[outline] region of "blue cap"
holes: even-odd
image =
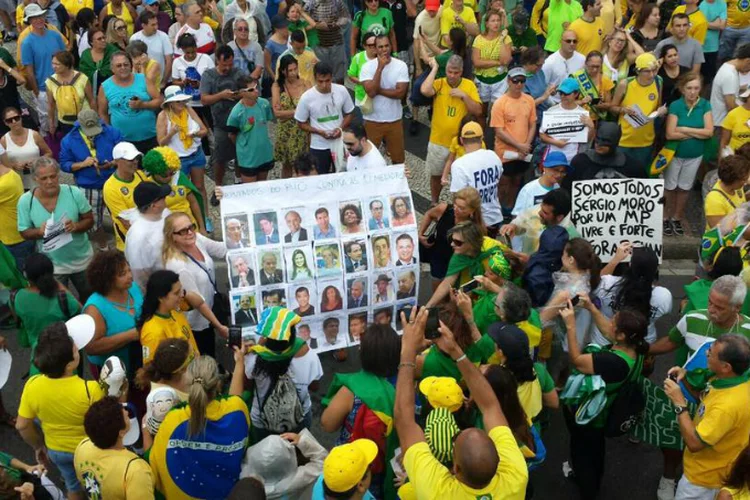
[[[546,156],[543,161],[543,167],[548,168],[553,168],[563,166],[569,169],[569,163],[565,154],[559,151],[550,151]]]
[[[566,94],[570,94],[574,92],[578,92],[579,88],[578,84],[574,78],[568,77],[562,81],[558,87],[558,92]]]
[[[159,0],[146,0],[143,2],[147,5],[153,5],[159,3]]]

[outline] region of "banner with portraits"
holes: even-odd
[[[227,257],[233,325],[242,326],[245,338],[253,335],[261,313],[265,308],[278,305],[292,309],[303,318],[296,331],[315,351],[320,352],[357,345],[369,322],[387,323],[397,328],[396,315],[403,307],[416,305],[419,283],[417,220],[403,165],[367,170],[269,181],[223,187],[221,210],[224,239],[228,250]]]

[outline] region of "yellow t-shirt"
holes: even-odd
[[[602,17],[598,15],[593,22],[589,22],[581,18],[577,19],[570,24],[568,29],[573,31],[577,34],[578,42],[576,50],[582,54],[586,55],[593,51],[601,51],[604,34],[604,23]]]
[[[657,110],[659,105],[659,91],[655,81],[644,87],[634,78],[628,82],[625,96],[621,104],[622,107],[638,106],[643,114],[647,116]],[[619,145],[625,147],[644,147],[651,146],[654,142],[655,138],[654,125],[654,121],[649,121],[644,125],[634,129],[625,119],[625,115],[621,115],[619,121],[622,131],[622,135]]]
[[[140,332],[144,365],[152,360],[157,348],[162,341],[169,338],[177,338],[186,340],[192,348],[192,352],[197,355],[199,354],[198,348],[193,333],[185,315],[181,312],[177,311],[172,311],[169,317],[164,317],[155,313],[143,326]]]
[[[696,11],[688,15],[689,19],[689,26],[688,35],[697,40],[700,44],[704,44],[708,28],[708,21],[702,11],[696,9]],[[680,5],[675,8],[670,19],[669,27],[671,28],[672,17],[676,14],[681,13],[686,14],[686,5]]]
[[[722,128],[731,132],[731,138],[728,146],[735,152],[744,144],[750,142],[750,127],[748,123],[750,120],[750,110],[746,109],[742,104],[729,112],[722,124]]]
[[[735,386],[723,389],[711,388],[703,399],[697,411],[694,421],[698,438],[708,446],[694,453],[686,448],[684,454],[684,475],[693,484],[707,488],[720,488],[738,454],[747,446],[750,439],[750,383],[746,382]]]
[[[127,27],[128,37],[131,37],[134,33],[135,22],[132,16],[125,3],[122,4],[121,11],[121,15],[116,15],[113,11],[111,3],[107,3],[106,7],[106,11],[108,15],[113,15],[118,18],[125,22]]]
[[[128,182],[121,180],[115,172],[105,183],[103,187],[103,198],[114,222],[114,230],[116,238],[116,245],[118,250],[124,251],[125,245],[125,238],[127,231],[122,223],[118,218],[119,214],[124,211],[130,209],[135,208],[135,203],[133,199],[133,194],[135,189],[143,180],[137,172],[132,181]]]
[[[150,466],[145,460],[128,450],[100,449],[88,438],[80,442],[75,451],[74,460],[76,475],[81,485],[89,498],[99,498],[111,500],[140,499],[154,499],[154,483]]]
[[[727,193],[720,188],[719,182],[717,182],[705,197],[704,208],[704,212],[706,217],[724,216],[729,214],[746,201],[745,194],[742,189],[738,190],[733,193]],[[711,229],[707,224],[706,230]]]
[[[298,54],[292,50],[286,51],[283,55],[291,54],[297,60],[299,78],[314,84],[314,74],[313,69],[318,60],[314,52],[307,47],[302,54]],[[278,78],[278,61],[275,69],[277,80]]]
[[[444,466],[433,456],[427,443],[423,441],[409,447],[404,456],[404,468],[417,493],[416,498],[420,500],[447,499],[454,500],[475,500],[479,499],[506,500],[523,500],[528,479],[528,470],[522,454],[510,429],[506,426],[492,428],[488,434],[495,445],[500,460],[495,475],[487,487],[480,489],[474,489],[462,483]]]
[[[447,36],[452,28],[458,28],[465,30],[464,25],[455,20],[455,16],[458,15],[466,22],[476,24],[477,20],[474,12],[471,8],[464,7],[459,15],[453,8],[450,4],[442,9],[440,28],[441,36]]]
[[[94,9],[94,0],[61,0],[62,5],[64,6],[69,15],[73,18],[75,18],[77,14],[81,9],[85,8]]]
[[[433,83],[433,87],[436,93],[433,102],[433,117],[431,125],[430,142],[449,148],[451,142],[458,132],[461,121],[468,111],[463,99],[449,95],[452,88],[448,83],[446,78],[440,78]],[[480,100],[475,83],[470,80],[463,78],[457,88],[465,93],[473,100],[479,104]]]
[[[461,158],[465,153],[465,148],[460,144],[458,136],[455,136],[452,140],[449,148],[449,152],[454,155],[454,160]],[[486,149],[486,145],[483,139],[482,141],[482,145],[481,149]]]
[[[17,172],[11,170],[0,177],[0,241],[5,245],[14,245],[24,241],[17,228],[17,204],[18,200],[24,192],[22,180],[20,176]]]
[[[734,28],[745,28],[750,27],[750,9],[747,5],[747,0],[731,0],[727,2],[727,26]]]
[[[169,208],[171,212],[182,212],[188,215],[193,223],[198,224],[193,214],[188,197],[191,193],[190,189],[181,185],[171,185],[171,193],[167,196],[166,201],[167,208]],[[155,182],[151,179],[148,179],[148,181]]]
[[[203,21],[203,23],[207,24],[212,28],[210,29],[215,30],[219,27],[219,23],[215,20],[209,16],[204,16]]]
[[[482,253],[487,251],[493,248],[502,246],[500,242],[492,238],[485,236],[482,244],[480,252]],[[459,278],[459,286],[460,286],[472,280],[473,276],[468,269],[464,269],[466,270],[461,271]],[[485,259],[482,264],[485,270],[489,269],[488,268],[488,260],[490,259]]]
[[[517,389],[519,400],[524,411],[529,419],[534,419],[541,411],[543,406],[542,401],[543,394],[540,382],[539,382],[538,378],[533,381],[525,382],[519,385]]]
[[[494,66],[490,68],[483,68],[474,70],[477,79],[485,83],[495,83],[500,81],[505,72],[505,67],[499,65],[499,61],[504,45],[512,47],[512,40],[508,34],[503,39],[499,36],[492,40],[487,39],[484,35],[479,35],[474,39],[473,48],[480,50],[480,59],[498,61],[498,66]]]
[[[473,11],[478,11],[477,0],[464,0],[463,5]],[[443,7],[448,7],[452,4],[452,0],[444,0]]]
[[[18,411],[18,415],[27,419],[39,419],[47,448],[56,451],[73,453],[78,445],[86,436],[83,425],[84,417],[91,404],[102,398],[104,394],[97,381],[85,381],[77,376],[58,378],[51,378],[41,374],[31,377],[26,383],[22,393]]]
[[[530,21],[530,25],[537,35],[546,36],[548,28],[549,8],[545,9],[541,16],[541,20],[539,14],[547,1],[543,0],[537,0],[533,7]]]
[[[725,491],[732,495],[732,500],[750,500],[750,492],[747,488],[740,490],[733,488],[725,487],[720,490]]]

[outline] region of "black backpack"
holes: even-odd
[[[612,403],[609,408],[606,422],[604,428],[605,437],[617,437],[626,434],[638,422],[645,407],[645,399],[641,390],[637,383],[637,379],[642,370],[644,355],[639,355],[626,379],[619,387]]]

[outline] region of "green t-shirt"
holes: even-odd
[[[430,376],[447,377],[452,377],[458,381],[463,380],[460,371],[451,357],[445,354],[436,346],[432,346],[425,357],[421,375],[422,379]],[[495,342],[487,335],[482,335],[480,339],[464,350],[467,357],[472,363],[486,363],[495,352]]]
[[[526,47],[528,48],[532,47],[536,47],[538,43],[537,37],[535,31],[529,27],[521,33],[517,33],[515,29],[512,26],[508,28],[508,33],[512,40],[514,48]]]
[[[361,44],[365,34],[372,32],[378,35],[387,35],[393,27],[394,23],[393,16],[390,10],[381,6],[375,15],[370,14],[368,10],[359,11],[355,15],[352,22],[354,26],[360,30],[360,38],[358,42],[358,48],[361,48]]]
[[[348,71],[348,76],[359,79],[361,70],[365,63],[369,61],[365,51],[361,51],[352,58]],[[355,84],[354,90],[355,98],[355,105],[360,105],[366,94],[363,84]]]
[[[309,25],[307,21],[303,19],[299,19],[298,21],[289,21],[288,26],[289,32],[297,31],[301,31],[305,34],[307,41],[307,45],[309,48],[313,48],[319,45],[319,40],[317,30],[314,29],[310,30],[306,30],[307,26]]]
[[[246,106],[240,101],[233,107],[227,120],[227,126],[237,129],[236,149],[237,157],[242,168],[255,168],[274,160],[273,145],[269,139],[268,123],[274,120],[271,104],[264,98],[259,98],[256,104],[251,107]]]
[[[19,481],[21,478],[21,471],[12,467],[11,462],[14,457],[4,452],[0,452],[0,464],[5,470],[5,472],[9,478],[15,481]]]
[[[668,334],[670,340],[681,347],[676,354],[676,364],[682,366],[690,355],[698,349],[706,340],[715,339],[724,334],[729,333],[740,334],[750,339],[750,317],[740,314],[737,322],[727,329],[721,328],[710,322],[707,310],[703,309],[690,312],[684,315]]]
[[[445,78],[446,72],[445,73],[447,63],[450,58],[455,53],[451,50],[447,50],[446,52],[436,55],[435,59],[438,64],[438,70],[436,74],[435,81],[441,78]]]
[[[669,105],[669,114],[677,117],[677,127],[684,127],[697,128],[699,129],[704,127],[704,115],[711,112],[711,108],[710,104],[706,99],[700,98],[692,110],[688,109],[685,99],[681,97]],[[703,156],[708,139],[702,139],[691,138],[678,141],[678,146],[675,153],[675,157],[682,158],[697,158]]]

